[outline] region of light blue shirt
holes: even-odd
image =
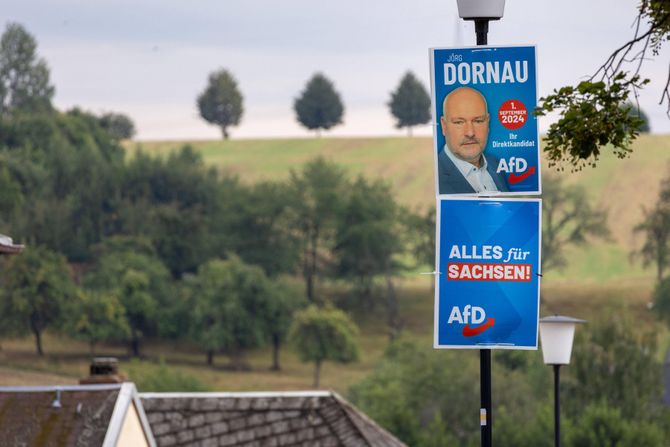
[[[459,171],[477,193],[484,193],[494,191],[499,191],[493,179],[487,169],[487,159],[482,154],[481,159],[482,161],[479,168],[468,162],[460,159],[453,154],[449,148],[445,145],[443,149],[449,158],[454,164]]]

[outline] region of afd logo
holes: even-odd
[[[486,318],[486,314],[483,308],[475,306],[467,305],[462,310],[457,306],[453,307],[447,323],[450,324],[454,323],[465,324],[462,331],[462,335],[466,337],[472,337],[480,334],[489,328],[494,326],[495,322],[495,318]],[[479,326],[473,327],[472,328],[471,324]]]
[[[500,159],[496,172],[499,173],[504,172],[509,174],[508,179],[508,184],[515,184],[521,182],[532,175],[537,171],[535,166],[528,167],[528,163],[524,158],[516,157],[512,157],[508,160],[504,158]]]

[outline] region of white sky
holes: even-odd
[[[52,82],[56,87],[55,106],[64,109],[76,105],[93,112],[116,111],[129,115],[136,123],[139,139],[181,139],[220,138],[219,129],[200,120],[194,98],[204,89],[208,73],[222,67],[233,71],[244,97],[245,112],[241,126],[232,129],[233,138],[304,136],[308,133],[297,124],[292,109],[293,101],[316,70],[325,73],[335,84],[345,103],[345,123],[329,133],[340,136],[401,135],[405,133],[394,128],[386,103],[405,71],[411,70],[429,87],[428,47],[473,46],[475,41],[473,24],[457,19],[456,0],[419,0],[402,2],[395,0],[339,0],[335,2],[296,0],[35,0],[0,0],[0,25],[14,20],[25,26],[38,40],[38,52],[50,65]],[[490,24],[489,43],[495,45],[535,44],[538,48],[538,75],[540,95],[593,73],[609,53],[631,37],[638,0],[565,0],[559,1],[507,0],[504,19]],[[670,133],[670,121],[665,113],[665,105],[657,105],[667,76],[670,52],[666,51],[646,63],[644,75],[652,80],[639,101],[650,117],[653,132]],[[430,135],[430,126],[425,126],[416,133]],[[542,131],[549,125],[546,118],[539,123]]]

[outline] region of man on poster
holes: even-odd
[[[439,194],[461,194],[505,192],[509,190],[504,176],[496,172],[499,160],[493,156],[485,154],[489,131],[490,116],[488,112],[486,100],[480,92],[470,87],[459,87],[449,93],[445,98],[443,104],[443,114],[440,120],[442,132],[445,138],[445,145],[438,155],[438,182]]]

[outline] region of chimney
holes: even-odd
[[[125,381],[125,377],[119,374],[118,369],[118,362],[117,358],[111,357],[97,357],[92,360],[90,367],[90,374],[88,377],[84,378],[79,381],[80,384],[108,384],[121,383]]]

